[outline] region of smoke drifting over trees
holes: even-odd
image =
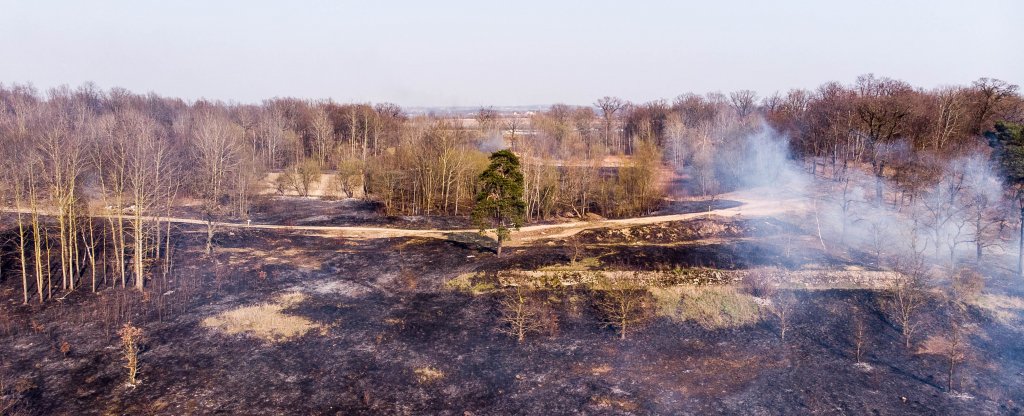
[[[86,85],[40,92],[27,85],[0,86],[0,187],[7,240],[0,242],[0,285],[9,300],[3,307],[26,318],[18,336],[36,336],[65,358],[90,351],[58,336],[35,318],[95,324],[111,339],[118,327],[135,329],[121,340],[130,383],[143,389],[158,385],[167,363],[149,363],[147,355],[175,354],[166,344],[184,331],[199,331],[190,315],[158,327],[169,308],[211,310],[283,290],[296,291],[294,304],[246,306],[231,348],[244,348],[247,328],[295,323],[300,331],[288,340],[320,354],[343,345],[361,353],[335,356],[347,369],[325,375],[361,383],[358,401],[372,411],[374,384],[347,371],[402,373],[403,359],[426,343],[452,349],[432,357],[456,358],[441,372],[435,363],[415,363],[438,387],[470,372],[465,370],[524,348],[544,359],[522,373],[557,367],[567,355],[595,360],[568,372],[610,378],[642,361],[646,371],[665,371],[647,363],[650,356],[672,362],[676,350],[738,354],[769,344],[780,355],[767,364],[773,372],[806,358],[807,339],[839,321],[840,334],[809,349],[826,350],[861,371],[899,365],[923,352],[942,358],[943,389],[965,391],[982,341],[976,304],[988,279],[1018,270],[1024,178],[1024,102],[1016,86],[985,78],[969,85],[924,90],[898,80],[867,75],[852,81],[760,97],[749,89],[640,103],[604,96],[589,106],[558,104],[534,111],[512,112],[490,108],[445,114],[408,112],[397,105],[274,98],[255,105],[183,100]],[[826,286],[825,295],[804,290],[839,274],[855,280],[864,274],[883,283]],[[519,382],[478,386],[512,388],[542,378],[519,375],[521,368],[490,375]],[[704,343],[745,331],[751,346]],[[498,235],[496,256],[471,226]],[[491,324],[512,344],[494,349],[483,343],[508,341],[480,331]],[[0,385],[0,410],[8,396],[42,401]],[[914,383],[936,371],[914,367],[904,375]],[[650,328],[667,329],[686,340],[658,338]],[[561,331],[582,337],[558,346]],[[24,358],[19,371],[37,371],[34,362]],[[6,315],[0,313],[0,335],[9,330]]]
[[[253,105],[195,102],[93,87],[59,88],[41,94],[27,85],[0,88],[0,115],[8,202],[19,212],[21,264],[25,295],[51,296],[54,286],[43,251],[49,246],[56,254],[57,287],[67,292],[84,283],[82,273],[99,255],[114,258],[116,281],[144,287],[147,259],[161,259],[161,215],[181,197],[200,199],[208,226],[207,249],[213,251],[217,219],[244,218],[266,172],[284,169],[307,187],[320,176],[299,175],[309,170],[341,172],[336,189],[378,201],[386,214],[469,215],[477,189],[476,178],[486,165],[486,152],[510,144],[522,158],[527,222],[561,215],[623,217],[647,214],[660,208],[664,194],[710,197],[740,188],[760,187],[773,194],[811,196],[822,243],[873,252],[876,260],[919,251],[950,268],[1007,248],[1008,231],[1017,225],[1002,176],[995,174],[983,133],[1024,122],[1024,112],[1017,86],[983,77],[971,85],[922,90],[897,80],[865,74],[850,85],[827,83],[813,91],[794,90],[760,99],[752,91],[705,95],[684,94],[669,102],[630,103],[614,97],[600,98],[592,108],[556,104],[544,111],[527,114],[504,114],[485,108],[468,117],[407,116],[397,104],[343,104],[282,98]],[[669,169],[690,179],[688,189],[676,189],[662,179]],[[55,224],[40,220],[40,214],[54,214]],[[98,214],[121,213],[101,221]]]

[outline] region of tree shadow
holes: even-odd
[[[481,234],[478,232],[451,232],[443,234],[447,240],[453,243],[457,247],[482,253],[487,252],[496,253],[497,249],[497,242],[493,239]]]

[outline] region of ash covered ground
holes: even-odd
[[[106,289],[97,296],[82,290],[47,305],[20,306],[19,282],[8,277],[0,286],[0,373],[10,414],[835,414],[1021,414],[1024,397],[1024,360],[1019,281],[996,269],[990,273],[985,301],[967,306],[970,348],[957,373],[957,394],[948,393],[944,356],[927,352],[928,339],[940,333],[948,308],[938,299],[929,300],[921,312],[913,348],[905,348],[898,326],[881,306],[882,290],[780,288],[798,301],[784,342],[776,319],[761,313],[742,323],[714,326],[657,312],[659,299],[649,299],[648,317],[625,339],[605,323],[592,290],[584,286],[543,286],[530,294],[545,305],[547,326],[519,341],[503,333],[502,302],[507,292],[494,275],[501,270],[605,270],[664,271],[693,269],[872,270],[867,253],[824,251],[806,227],[779,219],[709,215],[685,220],[644,224],[593,225],[569,239],[536,237],[512,245],[501,258],[476,240],[409,237],[383,238],[345,238],[322,233],[237,228],[220,232],[214,257],[203,255],[204,229],[184,224],[176,235],[176,264],[169,278],[156,278],[145,295],[129,289]],[[296,332],[231,331],[207,324],[211,318],[258,305],[274,305],[269,327],[298,320]],[[116,331],[128,320],[142,328],[139,385],[127,386]],[[862,365],[855,362],[851,313],[855,305],[867,327]],[[319,214],[354,224],[365,208],[342,208]],[[307,203],[299,209],[256,213],[265,222],[316,208]]]

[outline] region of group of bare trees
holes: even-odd
[[[868,164],[876,179],[875,199],[883,199],[883,179],[893,179],[911,192],[928,183],[927,175],[934,175],[933,164],[972,152],[986,145],[979,137],[997,122],[1007,120],[1019,123],[1024,117],[1024,106],[1017,86],[998,80],[981,78],[969,86],[950,86],[929,90],[915,88],[906,82],[868,74],[860,77],[850,86],[831,81],[813,91],[793,90],[784,95],[774,95],[763,99],[762,107],[766,120],[774,127],[790,137],[793,151],[808,162],[812,170],[828,167],[831,171],[844,170],[853,165]]]
[[[171,265],[172,228],[168,218],[179,194],[201,198],[208,213],[224,208],[243,213],[258,169],[250,165],[254,157],[244,144],[244,131],[237,119],[216,106],[183,106],[179,101],[133,95],[119,89],[104,93],[88,85],[77,89],[59,88],[48,91],[44,97],[27,85],[0,89],[0,145],[4,169],[3,198],[15,222],[15,245],[25,304],[33,297],[40,302],[86,287],[95,292],[105,285],[133,286],[141,290],[154,273],[169,274]]]
[[[488,155],[478,149],[479,137],[461,125],[458,120],[440,120],[418,119],[409,123],[402,133],[398,146],[371,158],[366,165],[366,190],[381,202],[387,214],[397,213],[419,215],[465,215],[469,213],[475,193],[476,178],[486,165]]]
[[[337,194],[375,199],[391,214],[467,215],[488,152],[511,145],[522,160],[527,221],[559,215],[585,217],[591,213],[614,217],[641,215],[657,209],[665,192],[663,169],[672,168],[688,176],[691,194],[710,196],[737,187],[752,173],[743,165],[751,144],[741,139],[760,129],[762,120],[790,138],[789,147],[815,173],[828,171],[834,178],[850,177],[845,172],[860,169],[875,177],[874,199],[879,203],[890,197],[894,204],[917,202],[933,230],[934,249],[973,245],[979,256],[1002,228],[1002,196],[978,185],[967,166],[954,175],[943,175],[956,160],[968,160],[981,147],[979,135],[1001,120],[1022,121],[1024,105],[1015,85],[984,78],[969,86],[921,90],[900,81],[867,75],[848,86],[830,82],[813,91],[797,90],[759,100],[754,91],[681,95],[670,102],[631,103],[615,97],[603,97],[590,106],[557,105],[530,114],[503,114],[488,108],[474,114],[475,124],[457,116],[408,116],[396,104],[350,104],[282,98],[251,105],[185,101],[113,89],[105,92],[90,85],[39,92],[28,86],[0,87],[0,139],[3,151],[5,204],[15,211],[19,265],[26,301],[30,292],[41,299],[100,280],[144,287],[147,269],[159,259],[169,263],[170,225],[160,219],[170,214],[177,198],[196,198],[207,222],[207,250],[214,250],[217,219],[247,216],[252,199],[269,169],[294,173],[293,187],[306,190],[320,172],[335,171]]]

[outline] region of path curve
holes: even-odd
[[[721,198],[741,202],[738,206],[693,213],[663,215],[617,219],[609,219],[525,226],[513,234],[512,240],[506,246],[516,246],[533,241],[547,239],[562,239],[587,229],[641,225],[687,220],[708,216],[728,216],[764,217],[780,214],[806,208],[806,203],[795,197],[788,199],[765,198],[770,195],[758,194],[756,190],[724,194]],[[355,238],[421,237],[447,239],[454,235],[470,233],[478,233],[479,229],[418,229],[354,226],[290,225],[231,222],[218,222],[212,223],[218,228],[256,229],[298,231],[312,231],[327,236],[335,236]],[[191,218],[142,216],[143,221],[157,221],[206,226],[207,221]],[[136,219],[131,215],[100,215],[104,218],[122,218],[127,220]],[[30,214],[31,210],[6,208],[3,212]],[[38,212],[42,215],[53,215],[53,213]]]

